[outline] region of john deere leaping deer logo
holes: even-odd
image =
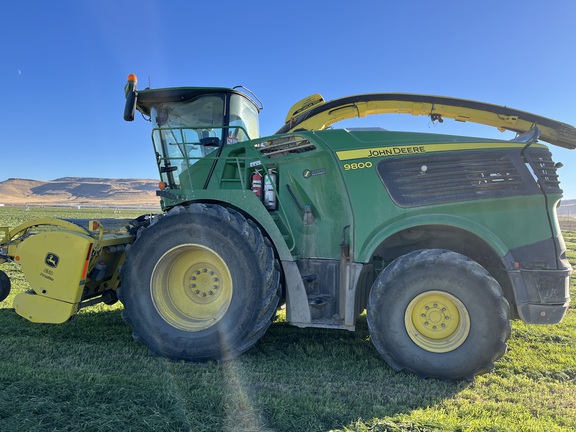
[[[45,260],[45,264],[50,267],[55,268],[57,267],[59,262],[59,258],[56,254],[52,253],[47,253]]]

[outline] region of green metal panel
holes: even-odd
[[[164,200],[167,207],[186,201],[219,201],[226,202],[242,210],[263,226],[269,234],[284,260],[303,258],[340,259],[342,241],[349,244],[353,261],[369,263],[373,250],[390,236],[402,230],[417,226],[438,225],[465,230],[483,239],[502,257],[508,250],[551,238],[551,226],[545,197],[538,189],[527,171],[521,182],[532,183],[525,193],[502,197],[473,198],[451,202],[449,197],[443,202],[423,205],[401,206],[391,196],[377,170],[377,164],[384,159],[448,154],[485,154],[488,159],[505,151],[512,152],[517,157],[526,144],[465,137],[400,132],[331,130],[327,131],[304,132],[271,137],[225,146],[214,169],[206,190],[199,186],[207,178],[214,155],[210,155],[191,168],[195,181],[187,182],[184,173],[181,177],[182,189],[173,193],[181,195],[177,200]],[[250,178],[256,169],[263,174],[275,172],[278,207],[271,211],[250,191]],[[314,220],[312,224],[304,221],[304,206],[310,206]],[[551,196],[549,205],[557,201],[560,196]],[[192,171],[201,164],[204,169]],[[468,160],[475,160],[476,156],[469,156]],[[544,146],[534,145],[541,150]]]
[[[307,136],[304,141],[301,135],[293,134],[279,140],[272,137],[225,147],[209,186],[211,192],[231,188],[250,190],[250,176],[257,170],[264,175],[273,171],[276,176],[275,188],[277,193],[278,205],[276,210],[266,210],[263,203],[252,199],[247,209],[251,213],[257,210],[262,215],[268,213],[266,219],[274,220],[293,256],[304,257],[339,258],[344,227],[352,224],[352,215],[349,205],[342,176],[332,152],[312,136]],[[304,221],[305,206],[310,206],[314,222]]]
[[[546,208],[545,196],[540,193],[531,195],[468,201],[404,208],[397,205],[390,196],[377,173],[376,168],[379,158],[338,160],[347,185],[348,191],[355,217],[354,234],[355,239],[354,260],[358,262],[368,262],[375,247],[395,232],[415,226],[432,225],[443,225],[465,230],[485,240],[502,256],[510,249],[537,242],[551,237],[550,225]],[[426,134],[367,132],[354,134],[341,130],[317,132],[317,136],[330,145],[335,152],[353,149],[387,146],[399,148],[409,147],[420,148],[421,144],[439,143],[454,143],[456,137]],[[520,152],[525,143],[505,143],[488,140],[458,137],[457,143],[478,143],[476,147],[487,146],[487,152],[491,152],[495,149],[508,146]],[[413,156],[413,153],[406,153],[399,156]],[[460,147],[455,143],[455,150]]]
[[[278,176],[278,191],[279,207],[285,219],[290,226],[297,246],[298,254],[302,257],[339,258],[344,227],[352,224],[352,216],[345,190],[345,186],[339,169],[332,154],[319,145],[314,150],[293,156],[288,156],[263,162],[267,170],[273,163]],[[310,206],[314,222],[306,224],[304,220],[305,206]]]

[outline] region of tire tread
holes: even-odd
[[[280,267],[274,255],[274,250],[272,246],[255,223],[236,210],[215,204],[194,203],[188,206],[175,206],[167,212],[154,218],[154,225],[166,223],[166,221],[185,212],[192,218],[205,216],[215,221],[219,224],[224,225],[238,236],[251,253],[262,277],[263,285],[257,307],[258,313],[254,315],[255,319],[243,329],[241,337],[231,346],[225,346],[217,354],[199,358],[189,349],[184,348],[173,354],[176,350],[171,350],[171,354],[158,349],[151,344],[147,344],[149,349],[156,354],[176,360],[182,359],[195,361],[216,360],[229,360],[243,353],[256,343],[264,334],[271,324],[276,311],[279,300],[280,284]],[[130,277],[130,272],[136,271],[133,267],[132,262],[134,254],[143,254],[138,249],[150,246],[148,227],[141,227],[137,241],[126,252],[126,260],[120,272],[121,281]],[[130,307],[126,307],[126,287],[121,285],[119,292],[119,298],[125,305],[122,315],[123,320],[132,328],[133,337],[136,341],[145,343],[146,336],[138,324],[138,320],[133,319]],[[156,338],[164,340],[171,335],[160,334]],[[187,340],[181,340],[182,347],[188,346]]]

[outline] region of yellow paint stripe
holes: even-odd
[[[419,145],[397,146],[377,147],[360,149],[337,151],[338,160],[347,160],[368,158],[399,156],[405,156],[419,154],[441,152],[451,151],[476,150],[486,150],[516,148],[522,148],[527,144],[523,143],[506,143],[499,142],[495,143],[467,143],[445,144],[429,144]],[[538,144],[534,144],[530,147],[546,148],[546,146]]]

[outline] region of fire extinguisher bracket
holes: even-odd
[[[268,169],[264,177],[264,190],[263,197],[265,206],[268,210],[273,211],[277,210],[277,199],[276,192],[277,176],[276,172],[272,169]]]

